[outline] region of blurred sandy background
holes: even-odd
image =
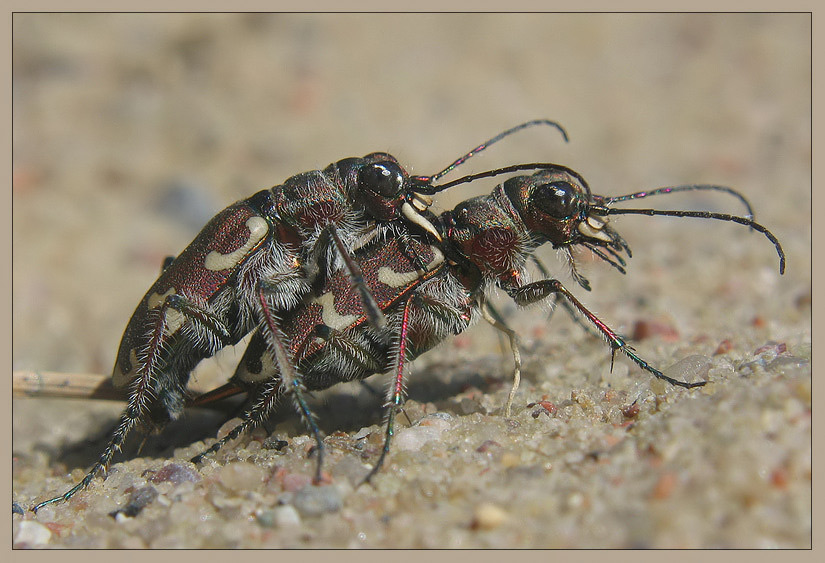
[[[682,183],[718,183],[738,188],[751,200],[759,220],[781,239],[789,262],[781,278],[771,243],[737,225],[685,219],[614,218],[634,252],[627,277],[582,255],[581,266],[595,287],[591,294],[576,288],[550,250],[542,254],[554,272],[613,328],[630,335],[642,320],[654,327],[650,336],[633,343],[641,356],[664,368],[696,354],[706,357],[712,384],[700,392],[665,388],[620,357],[611,375],[609,350],[558,312],[548,326],[546,311],[517,312],[500,299],[500,307],[524,339],[525,377],[510,424],[498,413],[509,386],[509,365],[491,328],[479,325],[416,362],[410,385],[409,418],[432,430],[430,441],[409,440],[393,453],[374,487],[353,488],[362,466],[363,427],[380,424],[380,401],[357,386],[318,399],[323,429],[332,436],[326,509],[307,510],[300,475],[311,475],[298,419],[286,412],[271,426],[291,445],[285,456],[261,446],[267,433],[256,433],[207,463],[187,486],[148,482],[160,496],[135,518],[117,521],[107,516],[173,458],[182,463],[218,432],[223,414],[195,413],[137,455],[138,438],[108,479],[65,505],[13,518],[15,545],[27,547],[810,547],[810,376],[811,338],[810,17],[806,15],[495,15],[120,15],[18,14],[14,16],[13,369],[109,374],[123,326],[167,255],[179,252],[217,210],[296,173],[382,149],[393,154],[415,174],[433,173],[480,142],[517,123],[538,117],[561,121],[571,136],[566,145],[552,129],[535,129],[512,137],[464,165],[462,174],[517,162],[554,161],[581,171],[597,194],[610,195]],[[20,399],[14,401],[13,500],[25,506],[62,491],[94,461],[120,404]],[[699,193],[649,200],[650,205],[740,213],[730,198]],[[201,371],[200,385],[228,375],[241,352],[230,351]],[[438,196],[439,210],[492,188],[492,181]],[[544,413],[526,405],[544,399],[557,408]]]

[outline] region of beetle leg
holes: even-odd
[[[223,346],[234,344],[233,336],[223,321],[210,312],[181,295],[172,292],[162,298],[156,294],[148,299],[148,326],[133,329],[132,334],[124,335],[124,342],[132,345],[122,346],[113,374],[113,383],[115,387],[122,387],[141,379],[151,380],[162,375],[158,373],[159,367],[163,362],[171,339],[182,329],[194,331],[190,340],[199,342],[213,352]],[[184,326],[187,320],[191,322],[189,326]]]
[[[363,341],[351,338],[348,334],[324,326],[326,333],[322,336],[326,343],[325,347],[328,351],[332,359],[331,364],[356,366],[354,371],[365,373],[378,373],[386,370],[385,363],[376,355],[375,350],[365,345]],[[343,371],[352,372],[351,368]]]
[[[649,364],[635,353],[634,349],[622,338],[578,301],[557,279],[547,279],[527,284],[521,287],[505,289],[518,305],[523,306],[535,303],[551,295],[558,295],[564,298],[569,304],[590,321],[607,341],[611,348],[611,363],[616,351],[620,351],[644,370],[659,378],[679,387],[692,388],[706,385],[706,381],[690,383],[680,381],[667,376]]]
[[[295,405],[316,442],[318,454],[318,460],[316,470],[316,482],[320,482],[324,453],[324,446],[317,423],[305,399],[305,387],[302,378],[290,356],[285,340],[270,308],[267,298],[267,288],[261,283],[258,290],[258,297],[270,350],[274,356],[281,375],[281,380],[271,383],[279,386],[277,395],[274,390],[268,395],[273,395],[272,402],[266,397],[264,408],[253,407],[253,411],[261,413],[259,418],[250,422],[255,424],[268,413],[274,405],[276,397],[284,391],[291,392]]]
[[[159,391],[163,392],[159,398],[168,412],[171,418],[176,418],[184,408],[184,394],[181,387],[185,384],[186,378],[181,379],[173,368],[165,369],[163,365],[167,358],[167,346],[174,335],[184,327],[187,320],[191,323],[184,329],[191,329],[194,333],[192,339],[213,351],[221,347],[234,344],[233,336],[222,320],[209,311],[178,294],[170,294],[165,297],[161,305],[154,308],[150,311],[155,317],[146,345],[133,351],[136,362],[129,373],[124,373],[121,368],[121,362],[117,361],[113,381],[116,386],[131,384],[134,390],[145,386],[149,394]],[[150,396],[140,396],[141,411],[138,416],[142,414]],[[139,391],[132,391],[133,396]],[[174,370],[168,373],[168,369]]]
[[[320,233],[305,267],[309,278],[317,280],[331,272],[330,266],[326,265],[326,251],[330,246],[334,246],[337,253],[341,258],[352,284],[358,290],[363,309],[371,326],[381,332],[386,326],[386,319],[384,314],[367,285],[360,267],[353,258],[351,253],[341,239],[335,224],[329,224]]]
[[[252,407],[242,415],[242,422],[230,430],[228,434],[207,449],[189,460],[193,463],[198,464],[208,455],[219,451],[226,443],[237,438],[244,432],[260,423],[275,406],[283,393],[280,382],[276,380],[267,383],[263,386],[258,398]]]
[[[217,388],[199,395],[191,399],[187,404],[187,406],[202,407],[210,404],[236,395],[245,392],[243,388],[232,382],[227,382],[227,383]]]
[[[208,336],[216,339],[224,346],[233,345],[234,341],[231,333],[222,320],[209,311],[199,306],[189,299],[179,294],[173,294],[166,297],[160,311],[165,327],[160,331],[161,335],[168,329],[171,334],[176,330],[174,325],[177,321],[169,315],[168,309],[176,311],[192,322],[192,326],[197,330],[203,329]]]
[[[316,481],[320,481],[324,450],[319,428],[305,398],[306,391],[302,378],[291,360],[284,337],[274,317],[268,301],[271,290],[263,280],[258,286],[258,297],[265,328],[255,332],[245,355],[261,359],[267,354],[275,358],[275,366],[261,367],[261,371],[266,373],[267,377],[264,383],[256,385],[257,391],[251,408],[242,415],[243,421],[209,448],[191,459],[192,463],[199,463],[206,456],[219,450],[227,443],[263,421],[276,405],[281,396],[288,392],[292,393],[296,407],[316,441],[318,456],[318,462],[316,472]],[[231,380],[225,385],[196,399],[194,403],[202,405],[242,391],[243,387]],[[248,382],[249,378],[239,376],[240,371],[232,378]],[[250,367],[241,365],[238,369],[248,369]],[[256,353],[250,355],[252,348]]]
[[[410,260],[417,271],[424,272],[428,271],[428,267],[418,252],[416,252],[414,246],[411,242],[411,238],[409,233],[405,231],[401,231],[394,234],[398,241],[399,245],[399,251]]]
[[[400,329],[395,366],[395,381],[391,388],[389,396],[385,439],[381,453],[375,465],[362,482],[368,482],[380,469],[389,451],[391,439],[394,434],[394,421],[397,411],[402,407],[404,399],[404,372],[408,347],[408,342],[410,310],[414,295],[406,300],[400,322]]]
[[[579,312],[567,299],[557,300],[557,295],[555,294],[550,297],[554,300],[550,307],[554,307],[548,317],[548,322],[557,303],[565,310],[573,321],[577,325],[587,334],[592,337],[597,338],[602,337],[602,333],[595,329],[589,324],[583,321]]]
[[[480,311],[484,319],[496,329],[503,333],[508,337],[514,361],[513,384],[511,389],[504,409],[505,417],[509,418],[511,414],[511,408],[515,395],[520,383],[521,359],[519,349],[519,338],[517,333],[508,327],[505,323],[494,316],[488,303],[482,297],[480,304]]]
[[[581,317],[573,306],[567,300],[557,301],[557,294],[551,295],[550,312],[548,316],[548,322],[555,311],[556,302],[560,304],[570,316],[574,322],[578,325],[589,335],[597,338],[602,336],[589,325],[582,321]],[[587,291],[591,290],[589,281],[585,278],[576,270],[576,266],[568,248],[566,255],[574,280]],[[530,257],[544,278],[550,278],[550,273],[539,258],[534,255]]]
[[[386,318],[367,285],[362,272],[359,266],[353,258],[341,240],[335,226],[330,224],[328,231],[347,270],[352,283],[359,291],[362,303],[369,323],[377,330],[383,330],[386,326]]]
[[[350,335],[320,323],[312,333],[311,338],[304,340],[303,345],[293,352],[293,357],[298,359],[297,365],[305,358],[305,346],[313,339],[323,339],[327,357],[325,363],[332,367],[328,370],[338,374],[351,372],[374,373],[384,372],[386,362],[376,355],[374,348],[366,340],[354,338]],[[258,329],[253,334],[231,380],[222,391],[218,390],[208,393],[215,398],[196,398],[195,404],[205,404],[232,394],[242,392],[244,387],[281,377],[277,361],[270,350],[262,330]],[[314,389],[319,388],[319,383],[315,381],[307,385]],[[231,393],[230,388],[238,389]]]
[[[39,503],[30,509],[35,513],[44,506],[58,502],[67,500],[88,486],[100,470],[108,466],[115,452],[120,450],[127,435],[137,422],[142,414],[142,405],[147,398],[147,389],[137,389],[131,394],[128,407],[124,411],[116,428],[106,448],[97,461],[82,480],[64,494]]]
[[[114,454],[121,449],[128,434],[145,414],[153,396],[160,390],[165,390],[160,399],[170,416],[174,418],[184,407],[183,393],[171,391],[175,386],[158,385],[156,379],[165,375],[157,373],[167,338],[167,331],[173,333],[179,329],[184,319],[188,318],[195,324],[204,328],[210,334],[225,343],[231,343],[231,335],[222,322],[213,315],[180,295],[173,294],[166,297],[163,303],[157,310],[157,319],[154,324],[148,344],[139,358],[136,375],[129,382],[131,386],[129,404],[122,414],[119,422],[107,446],[97,461],[79,483],[62,495],[37,504],[31,509],[35,512],[44,506],[55,502],[67,500],[88,486],[100,470],[104,469],[109,465]],[[169,310],[173,310],[180,318],[169,314]]]

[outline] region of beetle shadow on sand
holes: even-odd
[[[407,386],[408,400],[424,404],[431,403],[438,410],[458,415],[467,413],[466,402],[459,397],[463,391],[472,388],[487,394],[509,386],[511,379],[499,356],[476,359],[471,362],[457,360],[432,363],[415,370]],[[241,414],[245,405],[245,399],[236,397],[213,404],[214,408],[187,408],[181,418],[165,426],[161,432],[146,434],[136,429],[127,439],[121,452],[115,455],[113,464],[139,457],[172,459],[175,449],[186,447],[198,441],[214,438],[223,424]],[[371,377],[363,381],[339,384],[327,390],[310,393],[309,402],[320,429],[325,437],[339,430],[350,433],[372,425],[382,425],[385,413],[386,389],[391,380],[391,375],[385,374]],[[53,461],[64,464],[68,471],[92,466],[105,448],[118,421],[114,417],[101,422],[96,430],[81,440],[59,446],[34,445],[34,448],[47,452]],[[269,435],[277,426],[280,434],[286,433],[289,438],[308,433],[291,401],[283,400],[263,424]]]

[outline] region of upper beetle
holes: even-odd
[[[423,192],[437,180],[470,157],[508,135],[534,125],[551,125],[566,135],[560,126],[548,120],[534,120],[510,129],[478,146],[433,176],[410,176],[391,154],[376,152],[361,158],[344,158],[322,169],[298,174],[280,184],[233,204],[212,218],[186,249],[168,263],[138,305],[126,327],[116,357],[112,380],[116,388],[128,388],[128,404],[104,452],[82,481],[63,495],[44,502],[34,508],[68,498],[86,486],[100,469],[107,466],[131,430],[139,423],[157,427],[179,416],[187,402],[186,386],[191,372],[200,361],[235,343],[260,324],[264,327],[268,345],[276,351],[283,346],[273,316],[297,307],[313,285],[323,285],[330,272],[344,267],[370,323],[380,330],[385,324],[383,312],[364,283],[359,267],[351,256],[353,249],[367,240],[389,236],[402,241],[411,233],[426,232],[437,239],[440,235],[423,213],[433,200]],[[302,406],[301,386],[293,388]],[[292,360],[284,358],[284,367]]]

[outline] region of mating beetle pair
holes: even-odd
[[[718,190],[744,198],[729,188],[700,185],[680,186],[610,198],[593,195],[582,176],[563,166],[545,163],[519,164],[468,176],[436,186],[437,180],[480,150],[521,129],[543,123],[565,131],[553,122],[537,120],[512,128],[477,147],[434,176],[409,176],[392,156],[382,153],[341,160],[320,171],[301,173],[220,212],[176,259],[168,264],[138,306],[124,333],[113,375],[115,386],[129,386],[129,402],[106,449],[83,480],[63,495],[37,504],[34,509],[68,498],[87,486],[121,446],[127,434],[139,423],[157,427],[178,416],[189,401],[185,388],[191,371],[199,361],[253,332],[252,338],[233,378],[224,386],[193,400],[202,404],[243,390],[250,395],[250,405],[238,427],[194,460],[216,450],[248,428],[262,421],[281,397],[290,395],[318,444],[317,478],[323,461],[323,444],[304,392],[392,370],[395,378],[390,390],[384,448],[368,478],[379,469],[389,451],[395,413],[404,401],[405,365],[449,336],[463,331],[480,315],[509,336],[516,364],[514,383],[505,411],[508,415],[520,373],[516,333],[494,318],[484,299],[493,286],[502,289],[521,306],[556,295],[591,322],[611,346],[657,377],[687,388],[704,384],[673,381],[642,359],[613,331],[588,310],[556,279],[527,282],[526,266],[536,248],[547,242],[565,254],[577,283],[589,290],[589,283],[576,270],[571,248],[583,246],[622,272],[630,247],[608,223],[608,215],[625,213],[698,217],[738,222],[761,232],[775,245],[784,271],[784,255],[778,241],[767,229],[748,218],[711,212],[613,208],[613,203],[682,190]],[[428,211],[432,195],[457,184],[528,169],[536,172],[510,178],[487,195],[471,199],[437,217]]]

